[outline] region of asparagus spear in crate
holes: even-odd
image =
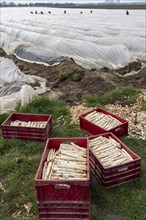
[[[16,121],[12,121],[10,124],[10,126],[17,126],[30,127],[45,128],[45,127],[47,123],[48,122],[42,121],[37,122],[39,121],[31,122],[32,121],[25,122],[27,121],[14,120]]]
[[[133,159],[121,146],[121,145],[112,138],[110,137],[108,138],[100,136],[101,137],[99,137],[89,140],[89,146],[92,151],[99,160],[103,165],[105,168],[113,166],[122,164],[133,160]]]
[[[82,148],[79,146],[73,143],[61,143],[60,146],[59,150],[55,152],[55,150],[51,149],[50,150],[48,154],[47,160],[44,165],[42,177],[42,179],[75,179],[82,179],[86,178],[86,166],[87,162],[86,155],[86,149]]]
[[[110,115],[107,115],[103,113],[94,111],[85,116],[85,120],[86,119],[94,124],[95,124],[107,130],[109,130],[121,124],[121,122],[115,118]]]

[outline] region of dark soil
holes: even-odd
[[[65,100],[69,100],[73,98],[80,98],[84,95],[90,93],[96,95],[101,95],[114,89],[120,86],[132,85],[138,88],[142,88],[146,89],[146,67],[142,68],[142,64],[141,61],[138,61],[131,63],[123,68],[118,69],[116,70],[112,70],[107,68],[103,68],[100,70],[93,69],[91,70],[86,69],[76,64],[72,59],[68,59],[60,63],[59,65],[50,67],[38,64],[34,64],[19,60],[13,55],[7,56],[1,48],[0,50],[0,56],[6,57],[12,59],[21,71],[25,73],[25,74],[36,75],[47,79],[47,86],[51,88],[52,91],[61,91],[62,96]],[[125,75],[131,72],[135,70],[136,74],[130,75]]]

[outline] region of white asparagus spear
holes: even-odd
[[[61,154],[75,159],[85,160],[85,157],[83,157],[73,154],[71,154],[63,152]]]
[[[74,143],[72,141],[71,144],[72,145],[81,151],[86,152],[86,149],[81,147],[80,147]]]
[[[126,150],[122,148],[122,154],[123,152],[125,156],[131,161],[133,161],[133,158],[125,151]]]
[[[44,179],[46,175],[47,167],[48,166],[47,162],[45,162],[43,170],[42,179]]]
[[[50,156],[49,159],[46,173],[45,178],[46,179],[48,179],[51,169],[53,161],[53,158],[55,154],[54,149],[50,152]]]
[[[51,179],[51,176],[53,172],[55,164],[56,152],[55,152],[52,163],[52,166],[50,172],[48,176],[48,179]]]
[[[86,172],[85,168],[84,170],[82,170],[72,167],[67,168],[69,167],[60,167],[56,164],[54,162],[53,173],[57,173],[58,171],[69,172],[73,172],[71,171],[79,173],[83,174],[81,173],[86,173]]]
[[[80,164],[84,164],[86,161],[86,159],[82,160],[77,158],[73,158],[62,155],[58,156],[55,158],[60,160],[67,161],[75,161],[76,163],[79,162]]]

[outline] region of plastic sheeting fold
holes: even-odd
[[[24,84],[26,83],[20,82],[15,83],[17,82],[12,82],[10,83],[9,83],[0,87],[0,97],[2,97],[8,95],[12,95],[10,94],[15,93],[21,90],[22,85],[26,85]]]
[[[20,59],[25,60],[29,62],[38,63],[42,64],[43,63],[47,65],[56,65],[60,63],[61,61],[65,60],[65,58],[60,56],[55,56],[51,55],[48,53],[44,51],[42,51],[38,49],[34,48],[30,46],[23,45],[19,45],[15,50],[14,54]]]

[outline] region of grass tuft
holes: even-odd
[[[69,76],[68,72],[65,70],[64,71],[60,71],[59,74],[59,80],[61,81],[65,81]]]
[[[133,104],[137,101],[136,100],[140,93],[140,90],[135,88],[131,86],[126,86],[128,87],[121,87],[112,91],[101,96],[99,96],[88,94],[84,96],[83,95],[83,100],[88,106],[92,106],[92,107],[96,106],[100,106],[108,104],[112,104],[116,103],[125,105],[126,104]]]

